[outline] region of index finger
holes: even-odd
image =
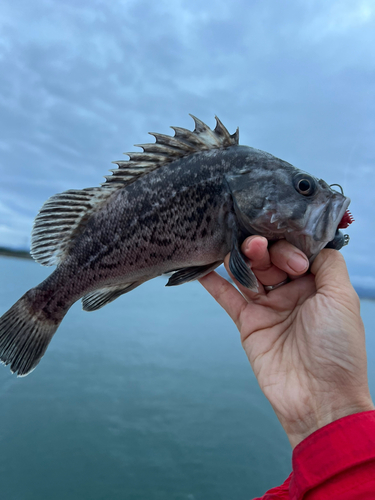
[[[219,275],[214,271],[199,279],[199,281],[204,287],[219,304],[224,309],[234,322],[239,330],[240,328],[240,317],[243,310],[247,307],[248,303],[241,293],[230,283],[224,278]]]

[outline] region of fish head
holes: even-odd
[[[276,160],[265,165],[247,168],[243,168],[239,173],[226,177],[233,198],[236,215],[241,227],[250,234],[259,234],[270,240],[285,239],[304,252],[311,262],[324,247],[335,238],[338,227],[347,227],[340,224],[347,214],[350,199],[332,188],[323,180],[319,179],[280,160]]]

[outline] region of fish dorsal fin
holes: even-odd
[[[156,133],[149,133],[156,138],[156,143],[142,144],[136,145],[144,150],[142,152],[124,153],[129,156],[129,160],[112,162],[118,165],[118,168],[111,170],[113,174],[109,176],[105,176],[106,180],[102,187],[109,189],[115,189],[120,188],[133,182],[142,176],[154,170],[167,164],[196,152],[224,148],[231,146],[238,145],[239,141],[239,133],[238,128],[232,136],[216,116],[216,128],[212,130],[200,120],[192,115],[190,115],[193,119],[195,123],[195,127],[194,131],[177,127],[171,127],[175,132],[174,137]]]
[[[107,199],[111,192],[100,188],[89,188],[81,190],[69,190],[55,195],[48,199],[41,209],[34,222],[31,238],[31,255],[37,262],[43,265],[56,265],[64,259],[70,245],[81,231],[90,215]]]

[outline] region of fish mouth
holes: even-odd
[[[318,223],[315,239],[328,242],[334,238],[336,231],[346,213],[351,200],[345,196],[343,200],[338,200],[336,199],[332,200],[332,205],[330,203],[325,210],[328,212],[331,205],[333,217],[333,221],[329,224],[325,226],[326,218],[324,213]]]
[[[351,201],[349,198],[339,195],[342,200],[338,198],[332,200],[330,204],[329,203],[318,221],[317,227],[313,239],[318,244],[317,246],[313,245],[310,251],[311,253],[308,257],[311,264],[322,249],[330,242],[334,240],[338,227],[343,219],[343,218],[346,213]],[[333,221],[327,223],[329,220],[329,213],[331,207],[333,215]]]
[[[310,264],[312,263],[320,251],[330,242],[334,240],[338,228],[347,210],[351,200],[348,198],[336,192],[333,198],[325,205],[318,210],[315,209],[315,214],[313,214],[313,208],[308,218],[308,222],[303,230],[288,234],[286,239],[305,253],[309,260]]]

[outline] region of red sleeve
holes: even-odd
[[[283,484],[268,491],[261,497],[255,498],[252,500],[288,500],[290,499],[289,492],[289,487],[292,476],[292,472]]]
[[[263,496],[261,500],[370,500],[375,500],[375,410],[351,415],[340,419],[316,431],[300,443],[293,451],[293,472],[282,486],[270,490]]]
[[[293,451],[293,475],[290,485],[290,500],[330,500],[334,499],[347,500],[375,500],[375,410],[351,415],[340,419],[318,430],[306,438]]]

